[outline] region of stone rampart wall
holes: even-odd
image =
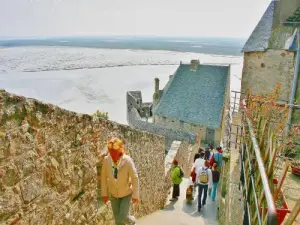
[[[151,213],[163,207],[168,194],[170,183],[165,171],[165,141],[164,137],[141,131],[122,125],[113,122],[71,112],[50,104],[45,104],[33,99],[28,99],[0,90],[0,224],[24,224],[28,225],[55,224],[103,224],[107,225],[114,224],[110,208],[105,206],[100,199],[100,187],[99,182],[101,171],[101,166],[107,140],[116,135],[125,140],[125,148],[133,159],[136,165],[140,179],[140,191],[141,203],[133,209],[134,214],[138,217]],[[193,155],[188,153],[188,144],[182,141],[176,156],[187,172],[190,162],[189,157]]]

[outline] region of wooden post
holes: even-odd
[[[234,100],[233,113],[235,113],[235,109],[236,101],[236,94],[238,93],[234,92]]]
[[[238,139],[239,131],[239,126],[237,126],[235,138],[235,149],[237,149],[237,147],[238,141],[237,143]]]
[[[290,166],[290,162],[288,161],[286,161],[284,170],[280,180],[279,179],[279,183],[277,185],[274,195],[274,201],[278,200],[277,199],[281,188],[284,180],[287,174],[287,172]]]
[[[285,223],[283,224],[286,225],[292,225],[295,220],[297,216],[300,212],[300,200],[298,200],[291,213],[288,217]]]

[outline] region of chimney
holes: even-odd
[[[155,91],[153,95],[153,107],[159,100],[159,78],[155,78]]]
[[[159,78],[155,78],[155,93],[157,93],[158,95],[159,91]]]
[[[195,71],[197,70],[200,64],[200,61],[198,60],[191,60],[190,65],[190,70]]]

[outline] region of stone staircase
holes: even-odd
[[[169,224],[176,225],[219,225],[217,218],[217,203],[212,201],[208,195],[207,199],[207,204],[203,207],[201,212],[197,212],[197,190],[196,193],[195,199],[192,204],[187,204],[185,201],[185,193],[186,189],[189,184],[190,180],[185,178],[180,187],[180,198],[175,202],[169,202],[165,208],[150,215],[141,218],[137,220],[137,225],[165,225]]]

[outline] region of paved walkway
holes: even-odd
[[[212,202],[209,195],[207,199],[207,204],[202,208],[201,212],[197,212],[197,197],[191,205],[185,202],[185,192],[188,185],[189,180],[185,178],[180,187],[181,191],[179,200],[176,202],[168,202],[168,204],[164,209],[142,218],[137,221],[137,225],[166,225],[170,224],[175,225],[219,225],[216,217],[217,215],[217,209],[216,202]],[[197,196],[197,191],[195,195]]]

